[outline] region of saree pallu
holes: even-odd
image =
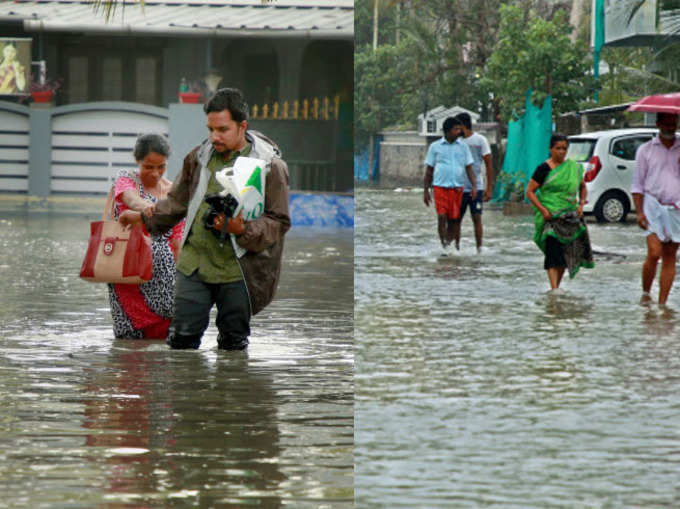
[[[574,277],[581,267],[588,268],[594,268],[592,252],[586,225],[584,219],[578,216],[577,196],[582,178],[583,170],[581,165],[572,160],[567,159],[559,166],[551,170],[542,186],[537,190],[536,195],[541,204],[546,207],[553,217],[550,221],[545,221],[540,211],[534,206],[535,231],[533,240],[545,255],[546,249],[546,240],[548,236],[552,236],[560,242],[564,249],[564,254],[570,278]]]

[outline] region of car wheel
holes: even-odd
[[[616,191],[611,191],[604,194],[598,201],[593,211],[598,222],[624,222],[630,209],[627,197]]]

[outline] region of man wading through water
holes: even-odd
[[[680,142],[675,135],[678,125],[678,115],[667,113],[658,113],[656,123],[659,130],[658,136],[640,146],[636,153],[636,162],[631,189],[637,213],[637,224],[646,232],[647,256],[642,269],[642,302],[650,301],[651,286],[654,281],[659,258],[662,264],[659,282],[659,305],[665,305],[675,277],[677,252],[680,241],[680,156]]]
[[[174,181],[166,199],[158,201],[150,217],[128,210],[121,215],[120,222],[125,225],[142,222],[150,232],[165,232],[186,216],[183,242],[177,265],[175,314],[167,344],[176,349],[197,349],[209,321],[209,314],[213,305],[217,305],[218,348],[230,350],[245,349],[248,343],[250,317],[264,308],[272,300],[279,278],[284,235],[290,227],[288,200],[288,171],[276,145],[262,134],[248,130],[248,107],[240,90],[225,88],[220,90],[204,105],[210,137],[187,155],[180,173]],[[221,243],[211,229],[221,230],[224,214],[209,227],[203,220],[209,207],[204,199],[207,195],[223,191],[214,174],[225,167],[231,167],[239,155],[265,160],[268,168],[264,192],[264,210],[260,216],[245,222],[241,215],[227,219],[227,242]]]
[[[472,122],[469,113],[461,113],[455,117],[462,123],[462,139],[469,147],[474,160],[473,167],[477,182],[477,195],[474,200],[471,195],[472,185],[470,181],[466,179],[461,208],[461,220],[457,226],[455,238],[456,249],[459,245],[461,223],[468,207],[473,223],[477,252],[481,253],[483,232],[482,219],[483,202],[491,200],[494,180],[490,146],[487,139],[483,135],[472,131]],[[482,164],[486,167],[486,188],[482,178]]]
[[[475,200],[477,193],[476,179],[473,168],[474,159],[468,146],[462,139],[461,122],[452,117],[447,117],[443,124],[443,130],[444,136],[431,144],[428,150],[425,162],[426,168],[424,180],[424,204],[429,207],[431,200],[429,188],[433,188],[434,201],[438,220],[438,231],[444,257],[449,254],[450,245],[456,234],[460,221],[460,214],[464,187],[466,183],[465,174],[471,184],[470,199]]]

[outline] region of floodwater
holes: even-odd
[[[357,507],[501,507],[520,508],[585,507],[680,507],[680,389],[680,289],[671,292],[667,309],[640,304],[640,272],[645,253],[642,233],[634,223],[589,226],[597,266],[563,282],[559,292],[551,295],[540,252],[532,242],[532,216],[504,216],[500,210],[484,210],[485,246],[481,255],[476,255],[470,218],[464,218],[461,253],[440,260],[434,211],[422,204],[422,191],[358,190],[356,194],[355,249],[355,337],[356,349],[355,490]],[[658,287],[655,281],[653,295],[657,299]]]
[[[353,507],[353,230],[292,229],[287,236],[283,273],[276,301],[253,319],[251,345],[247,353],[217,351],[214,316],[199,351],[170,351],[162,341],[113,340],[105,286],[77,279],[89,232],[89,218],[3,213],[0,223],[0,493],[8,507],[118,508],[221,507]]]

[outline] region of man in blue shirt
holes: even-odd
[[[460,224],[460,212],[463,195],[463,189],[468,178],[472,185],[471,192],[471,198],[475,200],[477,192],[476,180],[473,168],[474,159],[468,146],[460,137],[462,133],[460,121],[452,117],[448,117],[443,124],[444,136],[430,145],[425,161],[426,168],[424,182],[424,204],[429,207],[431,200],[429,188],[433,188],[435,207],[438,218],[438,231],[444,254],[447,255],[451,241],[455,238]]]

